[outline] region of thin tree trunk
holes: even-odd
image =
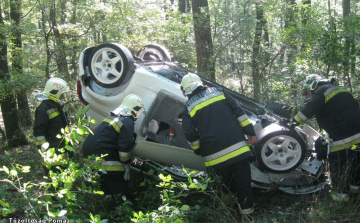
[[[184,0],[179,0],[178,5],[179,11],[183,13],[186,13],[186,1]]]
[[[350,13],[350,0],[344,0],[342,1],[343,11],[343,17],[346,37],[345,38],[345,43],[343,60],[344,78],[344,82],[345,84],[350,90],[352,93],[352,88],[350,74],[349,76],[350,66],[350,49],[352,40],[350,29],[349,19]]]
[[[256,9],[256,20],[255,33],[253,45],[252,60],[252,68],[253,88],[254,90],[253,95],[255,100],[259,100],[260,98],[260,89],[261,91],[260,82],[260,78],[261,80],[260,73],[260,59],[259,54],[260,56],[260,50],[261,38],[263,26],[263,9],[260,1],[255,3]]]
[[[192,0],[193,15],[194,25],[194,29],[196,46],[197,58],[197,73],[215,82],[216,82],[215,71],[215,60],[213,57],[213,47],[211,31],[210,22],[210,18],[208,4],[208,0]]]
[[[56,45],[55,49],[56,57],[57,57],[56,61],[58,69],[62,77],[63,76],[64,76],[66,81],[70,81],[70,76],[67,62],[65,49],[66,49],[63,38],[59,31],[56,16],[56,0],[55,2],[54,0],[53,5],[50,9],[50,17],[49,15],[52,25],[52,27],[55,38]],[[63,15],[62,15],[60,16],[65,16]]]
[[[23,75],[22,58],[22,50],[21,29],[20,25],[21,13],[21,0],[10,0],[10,12],[11,10],[10,16],[12,21],[14,21],[12,26],[11,41],[13,44],[12,54],[13,60],[12,64],[13,64],[12,70],[13,74],[21,76]],[[32,122],[31,114],[27,97],[26,92],[27,89],[18,89],[16,95],[19,112],[20,120],[21,124],[25,126],[31,126]]]
[[[38,2],[41,12],[41,29],[43,33],[45,41],[46,60],[45,72],[46,80],[50,79],[50,65],[52,54],[50,47],[49,40],[50,42],[50,31],[47,31],[46,28],[46,19],[45,8],[39,0]]]
[[[9,69],[7,61],[7,52],[6,37],[0,29],[0,81],[7,84],[3,85],[2,94],[0,98],[1,108],[9,147],[14,147],[27,144],[28,143],[25,136],[24,132],[21,130],[19,122],[18,112],[15,98],[10,85],[10,80]],[[0,25],[3,27],[4,23],[2,16],[1,3],[0,5]]]

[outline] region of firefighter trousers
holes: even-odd
[[[231,193],[236,197],[240,205],[241,209],[247,209],[253,207],[253,193],[251,183],[251,173],[250,164],[247,159],[222,168],[216,169],[214,171],[217,177],[219,177],[226,188],[228,188]]]
[[[124,203],[123,202],[122,196],[125,195],[127,200],[132,200],[132,196],[130,192],[129,182],[124,179],[125,172],[123,171],[106,171],[106,173],[101,173],[100,186],[105,195],[111,195],[117,205],[118,204]]]
[[[330,175],[333,188],[336,192],[345,194],[350,192],[350,185],[355,186],[360,186],[360,150],[352,150],[349,148],[345,149],[339,151],[330,153],[329,155]]]

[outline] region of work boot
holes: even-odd
[[[245,209],[241,209],[241,207],[239,207],[240,213],[244,215],[249,215],[253,213],[254,213],[254,207],[247,208]]]
[[[355,194],[355,195],[360,193],[360,186],[358,186],[350,185],[350,192],[351,194]]]
[[[331,197],[334,201],[343,202],[348,202],[349,200],[349,195],[345,193],[338,193],[333,191],[332,193],[331,191]]]

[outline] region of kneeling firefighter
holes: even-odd
[[[89,166],[95,169],[101,169],[106,171],[106,173],[101,173],[101,188],[105,195],[111,195],[117,204],[122,202],[121,196],[125,195],[127,199],[131,199],[131,195],[128,183],[129,177],[129,166],[132,161],[129,154],[134,146],[134,125],[137,118],[145,109],[141,99],[136,94],[130,94],[124,98],[123,102],[118,108],[111,112],[95,130],[93,136],[92,134],[87,137],[83,145],[83,156],[87,158],[94,155],[99,157],[103,155],[106,155],[101,163],[96,163],[88,159],[85,160],[87,166]]]

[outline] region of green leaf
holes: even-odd
[[[72,146],[66,145],[65,148],[69,151],[75,152],[74,151],[74,150]]]
[[[48,215],[51,217],[56,217],[56,214],[54,212],[48,211]]]
[[[72,187],[72,183],[65,183],[64,186],[64,188],[70,190]]]
[[[82,126],[78,126],[77,131],[78,133],[82,135],[87,133],[87,129],[86,128]]]
[[[10,172],[9,174],[9,169],[5,166],[3,166],[3,171],[5,171],[9,176]]]
[[[78,177],[82,175],[83,173],[83,171],[81,170],[76,170],[74,174],[75,177]]]
[[[26,173],[30,172],[30,168],[32,167],[28,166],[24,166],[21,168],[21,172]]]
[[[60,217],[64,216],[67,212],[67,210],[61,210],[58,215],[58,217]]]
[[[191,208],[187,205],[183,205],[180,209],[183,211],[187,211]]]
[[[182,171],[186,174],[189,172],[184,168],[182,168]]]

